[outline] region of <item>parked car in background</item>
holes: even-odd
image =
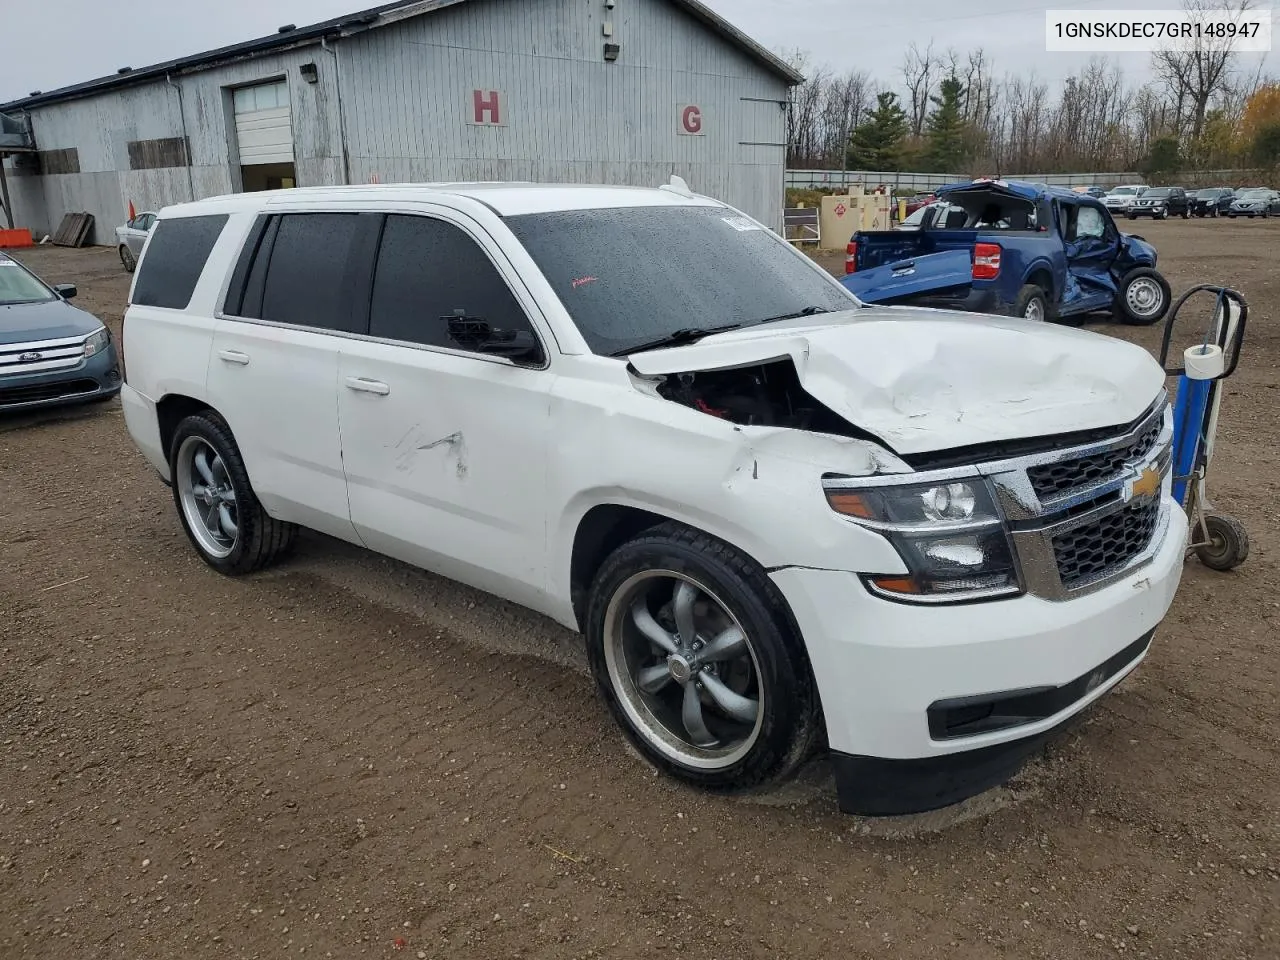
[[[932,192],[927,194],[917,194],[907,198],[906,203],[905,212],[909,216],[921,208],[937,200],[937,196]]]
[[[1162,220],[1172,216],[1180,216],[1185,219],[1189,217],[1189,201],[1184,187],[1154,187],[1148,189],[1132,201],[1127,208],[1127,216],[1131,220],[1146,216]]]
[[[147,237],[156,220],[156,213],[148,211],[137,215],[115,230],[119,255],[125,270],[132,273]]]
[[[1031,320],[1055,320],[1109,309],[1120,322],[1144,325],[1155,323],[1165,315],[1171,303],[1170,286],[1156,268],[1156,249],[1142,239],[1122,234],[1101,202],[1085,194],[1040,184],[984,180],[940,188],[940,203],[928,207],[915,231],[858,231],[850,240],[844,285],[863,302],[914,305],[1016,316]]]
[[[918,208],[898,225],[896,229],[903,230],[919,230],[928,217],[930,223],[940,226],[952,221],[962,226],[966,216],[963,208],[957,207],[944,201],[937,201]]]
[[[1104,188],[1097,186],[1083,186],[1072,188],[1074,192],[1082,193],[1095,198],[1100,199],[1106,196],[1107,192]]]
[[[1188,522],[1170,492],[1172,418],[1163,371],[1144,348],[1111,337],[1016,320],[866,306],[766,226],[675,181],[664,189],[526,184],[317,188],[219,198],[163,209],[136,272],[125,317],[129,379],[122,398],[129,434],[172,491],[176,514],[198,556],[221,574],[245,575],[281,559],[302,524],[534,608],[582,634],[599,693],[633,746],[661,770],[702,788],[755,789],[789,775],[820,745],[829,750],[841,808],[854,813],[907,813],[944,806],[1006,780],[1042,741],[1139,667],[1177,591]],[[475,689],[468,710],[489,710],[492,699]],[[252,582],[237,592],[238,603],[255,603]]]
[[[1189,208],[1191,215],[1199,217],[1218,217],[1228,212],[1235,197],[1234,191],[1230,188],[1222,187],[1214,187],[1199,190],[1189,197]]]
[[[1238,194],[1229,206],[1227,214],[1231,219],[1240,216],[1267,218],[1272,215],[1280,215],[1280,192],[1267,188],[1252,188]]]
[[[1124,185],[1112,188],[1102,199],[1103,205],[1114,215],[1127,213],[1133,201],[1142,195],[1148,188],[1144,185]]]
[[[122,381],[116,347],[108,330],[95,316],[68,303],[78,292],[73,284],[49,286],[19,262],[0,252],[0,412],[91,401],[106,401],[120,392]]]

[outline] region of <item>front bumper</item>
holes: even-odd
[[[836,770],[840,807],[847,812],[878,815],[918,812],[954,803],[1008,779],[1050,734],[1122,680],[1145,656],[1145,646],[1119,665],[1112,660],[1153,631],[1170,607],[1181,575],[1186,539],[1186,515],[1166,496],[1168,523],[1152,560],[1102,589],[1063,602],[1027,595],[1007,600],[938,607],[912,606],[871,596],[853,573],[795,568],[780,569],[771,574],[792,609],[813,665]],[[1051,690],[1077,683],[1082,693],[1050,695],[1045,701],[1061,707],[1051,714],[1012,726],[968,736],[938,738],[930,729],[930,708],[939,702]],[[1100,680],[1091,676],[1110,660],[1116,670]]]
[[[102,351],[72,367],[32,374],[11,374],[0,376],[0,412],[5,413],[103,400],[119,393],[123,382],[116,347],[113,341]]]
[[[1165,218],[1169,216],[1169,209],[1166,207],[1145,207],[1133,206],[1124,211],[1130,218],[1149,216],[1153,218]]]

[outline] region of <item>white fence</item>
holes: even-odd
[[[835,189],[859,184],[871,190],[883,185],[897,193],[926,192],[948,183],[968,181],[979,175],[888,171],[852,171],[787,169],[785,176],[785,186],[789,189]],[[1122,184],[1140,184],[1148,182],[1141,173],[1123,172],[1051,174],[1035,173],[1001,173],[1001,179],[1026,181],[1064,187],[1089,186],[1111,187]],[[1191,185],[1226,185],[1249,184],[1266,179],[1259,170],[1216,170],[1212,171],[1191,171],[1163,178],[1163,182]]]

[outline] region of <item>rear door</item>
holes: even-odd
[[[229,422],[243,455],[255,490],[270,514],[351,541],[358,540],[350,520],[339,434],[337,393],[339,348],[345,336],[366,332],[368,282],[380,216],[355,212],[299,211],[261,217],[250,235],[234,273],[223,312],[216,325],[207,381],[212,401]]]

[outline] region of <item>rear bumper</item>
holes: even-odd
[[[911,300],[911,305],[986,314],[1011,315],[1013,304],[1002,299],[998,291],[990,288],[971,287],[964,291],[949,295],[924,295]]]
[[[163,445],[156,404],[129,384],[125,384],[121,392],[121,401],[127,430],[139,450],[166,483],[170,481],[168,457]]]
[[[106,350],[82,361],[73,367],[35,374],[21,375],[7,375],[0,378],[0,413],[18,412],[108,399],[121,391],[122,377],[116,348],[113,341]]]

